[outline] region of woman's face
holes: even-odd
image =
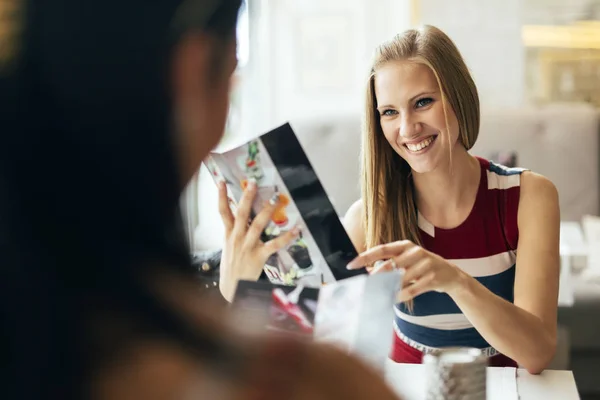
[[[190,34],[182,39],[175,49],[173,67],[173,94],[177,148],[181,174],[184,186],[198,170],[201,163],[212,149],[218,144],[223,135],[229,108],[231,77],[237,66],[235,38],[224,44],[207,35],[199,34]]]
[[[449,132],[446,123],[440,88],[434,74],[428,66],[420,63],[404,61],[386,63],[375,72],[375,91],[377,102],[376,106],[380,116],[380,122],[384,135],[392,147],[410,166],[415,173],[424,173],[432,171],[439,167],[447,169],[450,150],[461,144],[458,140],[459,131],[457,118],[449,105],[445,106],[448,117]]]

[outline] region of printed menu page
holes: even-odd
[[[352,276],[366,274],[364,270],[347,270],[346,265],[356,257],[357,253],[315,171],[310,163],[291,126],[286,124],[251,140],[243,139],[241,144],[230,138],[213,152],[204,162],[215,181],[226,181],[231,208],[236,207],[250,179],[256,181],[258,189],[252,212],[254,217],[274,195],[279,199],[278,204],[269,224],[263,232],[261,240],[268,241],[295,227],[301,231],[299,237],[286,248],[270,257],[263,269],[272,283],[316,287]]]

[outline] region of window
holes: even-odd
[[[249,59],[250,49],[249,16],[247,0],[243,0],[238,19],[237,34],[237,52],[238,66],[232,78],[230,106],[225,132],[223,140],[226,140],[233,135],[239,134],[242,127],[243,92],[245,89],[247,76],[247,67]]]
[[[248,6],[247,4],[248,0],[243,0],[242,6],[240,10],[240,14],[238,19],[237,36],[238,45],[237,49],[238,67],[242,69],[247,65],[249,57],[250,38],[249,37],[249,23]]]

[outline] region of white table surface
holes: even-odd
[[[548,370],[539,375],[531,375],[525,369],[488,367],[487,372],[487,400],[580,400],[572,371],[558,371]],[[425,366],[418,364],[398,364],[388,360],[385,373],[387,381],[403,400],[425,400]]]
[[[583,256],[587,255],[587,247],[580,222],[562,221],[560,225],[560,248],[561,266],[558,305],[562,307],[572,307],[574,304],[574,290],[572,280],[572,257]]]
[[[579,256],[585,256],[587,253],[587,246],[581,224],[575,221],[561,221],[560,228],[560,255]]]

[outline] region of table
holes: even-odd
[[[525,369],[488,367],[487,372],[487,400],[580,400],[572,371],[560,371],[548,370],[539,375],[531,375]],[[386,379],[391,386],[403,400],[423,400],[425,393],[425,366],[418,364],[398,364],[388,359],[385,372]]]
[[[572,258],[579,256],[586,256],[587,252],[587,248],[584,237],[583,231],[579,222],[561,221],[560,228],[560,255],[561,261],[560,280],[558,305],[562,307],[572,307],[574,303],[574,292],[572,280]]]

